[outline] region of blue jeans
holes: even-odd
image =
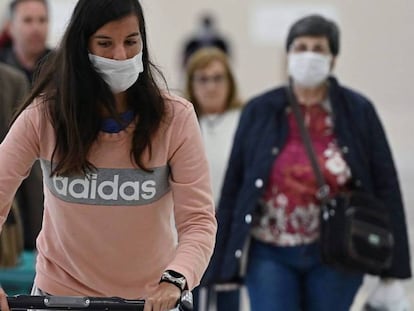
[[[319,247],[317,243],[305,246],[291,247],[278,247],[259,242],[253,239],[251,245],[249,253],[246,281],[250,300],[251,311],[262,311],[266,310],[279,311],[297,311],[301,310],[312,311],[349,311],[355,295],[362,282],[363,275],[359,273],[354,273],[339,271],[320,262]]]
[[[215,304],[217,311],[239,311],[240,305],[239,300],[240,302],[240,290],[225,291],[221,291],[217,292],[210,288],[206,288],[207,290],[207,306],[206,310],[209,310],[209,307]],[[200,287],[196,287],[192,292],[194,301],[194,306],[193,311],[197,311],[203,308],[199,305],[200,301],[199,297]]]

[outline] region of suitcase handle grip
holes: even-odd
[[[7,297],[8,303],[11,310],[25,310],[29,309],[46,310],[82,310],[105,311],[114,311],[129,310],[142,311],[144,308],[145,300],[141,300],[125,299],[117,297],[111,297],[107,298],[101,297],[50,296],[50,295],[39,296],[21,295]],[[193,311],[193,302],[192,293],[189,291],[184,291],[176,310],[183,311]]]

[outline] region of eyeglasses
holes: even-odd
[[[311,46],[308,44],[303,43],[299,43],[297,44],[292,44],[290,48],[290,51],[294,53],[298,53],[310,51],[317,53],[324,54],[330,54],[330,52],[329,48],[324,45],[318,43]]]
[[[224,83],[227,79],[227,76],[224,74],[217,74],[215,75],[210,75],[212,76],[204,75],[197,75],[193,77],[193,82],[200,85],[205,85],[211,82],[216,85]]]

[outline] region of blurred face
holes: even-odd
[[[220,113],[224,112],[227,105],[227,101],[229,93],[229,82],[225,66],[220,61],[217,60],[213,61],[204,68],[196,70],[193,77],[192,84],[194,96],[201,108],[203,113]]]
[[[48,31],[48,14],[46,6],[42,2],[34,0],[27,0],[29,1],[24,1],[17,4],[10,24],[10,33],[14,43],[13,44],[24,53],[34,55],[43,53],[45,49]]]
[[[89,39],[88,47],[90,53],[102,57],[117,60],[125,60],[135,56],[142,50],[142,45],[139,26],[137,17],[134,15],[130,15],[121,19],[107,23],[96,31]]]

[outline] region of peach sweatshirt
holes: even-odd
[[[90,153],[90,161],[98,170],[88,176],[50,177],[51,157],[55,142],[55,136],[51,125],[44,113],[42,104],[35,102],[21,114],[0,146],[0,229],[5,220],[16,190],[29,171],[35,160],[39,159],[42,165],[45,196],[43,226],[37,240],[36,286],[44,291],[54,295],[117,296],[127,298],[142,298],[155,289],[164,270],[171,269],[184,274],[191,289],[198,284],[208,264],[214,245],[217,224],[215,218],[207,163],[199,128],[192,104],[183,99],[169,95],[165,98],[167,115],[153,141],[151,160],[147,151],[144,157],[147,167],[153,168],[153,173],[148,173],[136,167],[130,156],[130,145],[135,122],[119,133],[111,134],[101,132]],[[178,235],[178,244],[172,224],[171,217],[174,217]]]

